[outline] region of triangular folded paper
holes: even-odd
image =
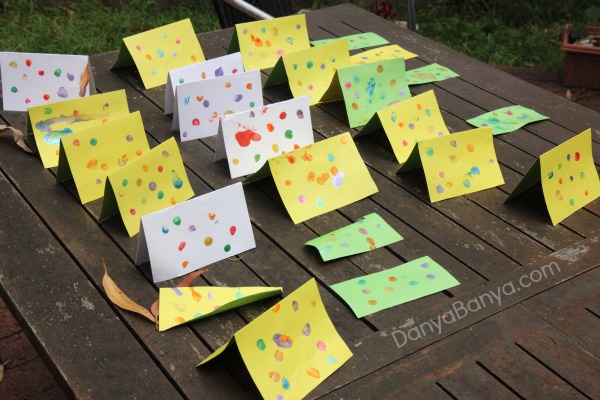
[[[305,396],[343,365],[353,354],[337,332],[324,307],[316,282],[313,278],[234,334],[233,338],[200,363],[202,365],[218,356],[228,347],[236,345],[247,369],[264,399],[299,399]]]
[[[165,93],[165,114],[169,114],[173,113],[175,96],[177,87],[182,84],[197,81],[235,74],[244,71],[240,53],[239,52],[197,63],[196,63],[179,68],[170,70],[168,73],[167,85]]]
[[[69,136],[61,138],[60,151],[57,175],[57,181],[61,182],[73,178],[82,203],[84,204],[102,197],[104,193],[104,187],[107,176],[150,150],[140,113],[137,111],[124,117],[112,120],[104,124],[94,126]]]
[[[240,182],[147,215],[141,217],[141,233],[138,239],[138,250],[136,258],[136,265],[150,260],[154,283],[178,277],[224,259],[256,247],[243,189]]]
[[[530,123],[548,119],[550,118],[540,114],[535,111],[519,105],[515,105],[491,111],[466,121],[470,124],[477,127],[484,127],[489,126],[493,128],[493,134],[497,135],[514,131]]]
[[[389,41],[377,34],[372,32],[365,32],[336,38],[311,41],[311,45],[318,46],[330,43],[334,41],[342,39],[346,39],[348,44],[348,49],[352,50],[389,44]]]
[[[270,158],[307,145],[314,142],[310,110],[308,103],[308,95],[298,98],[271,104],[238,113],[225,115],[220,119],[215,160],[227,158],[231,177],[235,178],[254,173]]]
[[[96,93],[93,77],[89,62],[89,57],[85,55],[74,55],[0,52],[0,71],[2,86],[3,109],[13,111],[27,111],[28,108],[70,99],[75,99]]]
[[[299,223],[311,218],[347,205],[376,193],[378,190],[364,163],[361,158],[357,148],[349,132],[341,134],[270,159],[260,170],[247,178],[244,182],[251,182],[272,175],[283,202],[294,223]]]
[[[119,90],[76,99],[67,100],[40,106],[28,108],[28,132],[33,132],[36,144],[45,168],[57,167],[59,159],[60,138],[129,114],[128,105],[125,90]]]
[[[390,269],[345,281],[331,286],[334,291],[347,303],[358,318],[423,297],[442,291],[460,284],[456,279],[441,266],[429,257],[425,256]]]
[[[341,99],[341,93],[330,98],[323,97],[331,85],[337,69],[350,65],[350,58],[346,40],[338,40],[327,44],[316,47],[312,47],[284,55],[278,60],[265,83],[265,87],[288,82],[293,97],[310,96],[310,106],[325,101]]]
[[[434,91],[430,90],[424,93],[382,109],[377,112],[358,133],[356,136],[361,136],[378,130],[383,129],[391,145],[395,156],[399,163],[404,163],[408,158],[413,148],[420,140],[448,135],[449,132],[445,124],[438,105]]]
[[[189,18],[130,36],[123,39],[116,62],[111,69],[115,69],[135,64],[146,89],[153,88],[167,83],[168,70],[179,68],[197,62],[205,61],[205,57],[197,38]]]
[[[408,51],[397,45],[390,45],[362,52],[351,56],[350,59],[352,64],[363,64],[397,58],[402,58],[405,60],[417,57],[417,54]]]
[[[207,286],[200,286],[196,287],[159,288],[159,331],[164,331],[173,327],[207,317],[267,298],[278,295],[282,293],[282,287],[229,287]]]
[[[398,173],[422,167],[425,175],[430,200],[434,202],[494,187],[505,183],[496,157],[491,127],[468,130],[450,135],[427,139],[418,142],[404,165],[399,169]]]
[[[102,221],[119,212],[130,237],[138,233],[140,226],[140,217],[186,200],[192,197],[194,193],[188,180],[178,146],[174,138],[171,138],[109,175],[106,182],[103,203],[99,220]]]
[[[447,68],[436,63],[428,65],[422,67],[410,70],[406,72],[406,78],[409,85],[414,85],[440,81],[459,76],[458,74]]]
[[[260,71],[256,70],[247,72],[241,72],[236,74],[182,84],[177,87],[174,109],[172,129],[180,131],[181,141],[187,141],[216,135],[218,132],[220,116],[242,111],[263,105],[263,97],[261,84]]]
[[[373,213],[366,216],[362,219],[354,223],[309,241],[304,244],[314,246],[319,252],[323,260],[326,261],[370,251],[392,244],[403,239],[391,226],[376,213]]]
[[[350,128],[352,128],[366,124],[373,115],[378,111],[394,104],[400,103],[411,97],[405,75],[405,64],[403,58],[397,58],[364,64],[354,65],[338,68],[330,88],[324,95],[324,99],[335,99],[341,93],[345,106]]]
[[[236,24],[228,50],[229,54],[240,51],[246,72],[247,71],[258,69],[272,68],[280,57],[286,54],[306,49],[310,47],[306,23],[306,18],[304,14],[290,16]]]
[[[541,155],[536,161],[510,194],[505,201],[506,202],[516,197],[538,182],[541,182],[545,202],[553,225],[556,225],[569,216],[593,201],[600,196],[600,182],[593,158],[591,128],[581,133]]]

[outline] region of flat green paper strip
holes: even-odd
[[[549,119],[549,117],[540,114],[533,110],[517,105],[511,106],[492,111],[466,121],[470,124],[479,127],[491,126],[493,135],[497,135],[514,131],[522,127],[527,124],[538,121]]]
[[[306,242],[305,244],[316,247],[324,261],[335,259],[370,251],[403,240],[403,237],[399,234],[376,213],[373,213],[366,216],[362,219],[348,226],[341,228],[330,233]]]
[[[422,84],[440,81],[460,76],[453,71],[447,68],[436,63],[408,71],[406,71],[406,78],[408,85],[413,85]]]
[[[347,303],[358,318],[438,292],[459,285],[458,281],[443,268],[429,257],[426,256],[387,270],[342,282],[330,287]]]
[[[348,49],[353,50],[389,44],[389,41],[382,37],[372,32],[361,33],[337,38],[318,40],[309,42],[314,46],[317,46],[329,43],[337,40],[344,39],[348,39]]]

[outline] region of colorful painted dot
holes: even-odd
[[[581,156],[579,152],[575,152],[574,157],[575,161],[579,161]]]
[[[466,179],[463,181],[463,185],[465,188],[469,188],[471,187],[471,183],[470,180]]]
[[[162,226],[162,228],[161,229],[164,234],[170,233],[169,232],[169,230],[167,226]]]
[[[164,192],[163,191],[159,191],[157,194],[157,198],[160,200],[163,199],[164,195]]]
[[[551,170],[548,174],[548,179],[552,179],[553,177],[553,173]]]
[[[320,207],[322,207],[326,204],[325,203],[323,199],[317,199],[315,202],[316,205]]]
[[[130,208],[130,214],[132,215],[136,215],[136,210],[132,208],[131,210]]]
[[[298,201],[302,204],[304,204],[306,201],[306,197],[304,195],[300,195],[299,197],[298,195]]]
[[[408,285],[413,286],[419,285],[418,284],[418,282],[416,281],[410,281],[409,280]]]
[[[205,246],[209,246],[212,245],[213,241],[213,238],[209,236],[204,239],[204,244]]]
[[[426,275],[426,278],[431,280],[434,279],[435,279],[435,275],[433,274],[430,274]]]
[[[172,221],[174,225],[179,226],[181,223],[181,218],[179,216],[175,216]]]
[[[12,87],[11,90],[12,93],[17,93],[18,91],[17,87]]]
[[[430,157],[434,155],[434,151],[433,148],[430,147],[426,149],[426,155]]]
[[[258,349],[262,351],[266,349],[266,345],[263,339],[258,339],[256,344]]]
[[[397,281],[397,278],[395,276],[391,276],[387,279],[391,282],[393,282]]]
[[[367,285],[366,284],[366,280],[362,279],[361,279],[357,281],[358,285],[363,286]]]
[[[444,192],[444,190],[443,186],[442,186],[438,184],[436,187],[436,191],[439,195],[440,194]]]
[[[151,191],[155,191],[157,187],[156,183],[154,182],[150,182],[149,185],[149,190]]]
[[[424,263],[419,266],[422,268],[429,268],[429,264],[428,263]]]
[[[326,359],[327,363],[330,364],[335,364],[337,362],[333,356],[327,356]]]
[[[316,342],[316,345],[317,349],[324,352],[325,350],[326,352],[326,346],[324,342],[320,340]]]

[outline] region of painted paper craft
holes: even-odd
[[[263,106],[263,100],[260,71],[256,70],[237,74],[183,84],[177,87],[172,129],[180,131],[181,141],[185,141],[217,135],[219,126],[219,117],[253,108]]]
[[[146,89],[153,88],[167,83],[167,71],[206,60],[191,23],[189,18],[124,38],[121,45],[118,58],[111,69],[115,69],[135,64]]]
[[[223,352],[228,346],[237,345],[245,365],[262,396],[267,399],[299,399],[304,397],[345,363],[353,354],[337,332],[325,309],[315,280],[312,279],[306,283],[236,333],[230,341],[204,360],[198,365],[203,365]]]
[[[362,219],[352,224],[307,242],[304,244],[316,247],[325,262],[326,261],[375,250],[404,239],[391,226],[376,213],[373,213],[366,216]]]
[[[306,49],[310,47],[306,23],[306,18],[304,14],[236,24],[228,50],[229,54],[240,51],[244,66],[246,71],[269,68],[273,67],[281,56]]]
[[[256,246],[241,182],[141,217],[142,228],[138,241],[137,265],[150,260],[154,283],[178,277],[229,257],[235,256]]]
[[[355,314],[359,318],[442,291],[460,284],[456,279],[441,266],[429,257],[425,256],[390,269],[345,281],[331,286],[334,291],[345,301]]]
[[[487,127],[464,131],[450,135],[419,141],[412,151],[408,159],[398,172],[402,172],[422,167],[425,174],[430,200],[434,202],[498,186],[504,182],[495,152],[491,127]]]
[[[366,51],[351,56],[350,59],[352,64],[363,64],[398,58],[402,58],[405,60],[417,57],[417,54],[408,51],[397,45],[389,45],[386,46]]]
[[[130,237],[138,233],[140,226],[141,217],[184,201],[194,196],[194,192],[189,182],[175,138],[171,138],[109,175],[106,182],[102,208],[99,220],[101,222],[115,213],[119,212]]]
[[[45,168],[49,168],[58,166],[60,138],[106,122],[128,115],[129,111],[125,90],[119,90],[76,99],[67,100],[45,105],[34,107],[28,109],[28,132],[33,132],[36,144]]]
[[[308,103],[308,95],[299,98],[271,104],[234,114],[225,115],[221,117],[215,156],[215,160],[227,158],[231,177],[235,178],[254,173],[270,158],[310,144],[314,142],[310,110]]]
[[[238,52],[202,62],[196,63],[168,71],[167,85],[165,93],[165,114],[169,114],[173,113],[175,95],[177,87],[181,84],[235,74],[239,72],[244,72],[243,66],[240,53]]]
[[[553,225],[556,225],[575,212],[593,201],[600,196],[600,180],[594,163],[592,151],[591,128],[583,132],[541,155],[521,180],[505,201],[506,202],[517,196],[541,180],[541,183],[545,202]]]
[[[245,182],[250,182],[272,174],[274,180],[282,200],[292,219],[296,224],[367,197],[377,192],[377,188],[366,167],[350,134],[347,132],[276,157],[272,158],[256,173],[247,178]]]
[[[57,175],[57,180],[60,182],[73,178],[82,203],[84,204],[102,197],[104,193],[104,187],[107,176],[149,151],[149,147],[140,112],[138,111],[124,117],[112,120],[104,124],[94,126],[72,135],[61,138],[60,151]]]
[[[0,52],[0,71],[2,83],[3,109],[13,111],[27,111],[28,108],[70,99],[76,99],[96,93],[88,56],[78,55],[45,54],[31,53]]]
[[[379,129],[383,129],[391,144],[395,156],[399,163],[404,163],[408,158],[413,148],[420,140],[448,135],[450,135],[442,117],[433,89],[421,94],[378,111],[356,136],[359,136],[370,133]]]
[[[337,100],[339,98],[327,99],[322,99],[332,82],[337,69],[350,65],[350,58],[345,40],[338,40],[331,43],[283,55],[273,69],[266,82],[265,87],[281,83],[288,82],[293,98],[310,95],[310,106],[323,101]]]
[[[345,36],[337,38],[318,40],[309,42],[314,46],[318,46],[330,43],[334,41],[342,39],[346,39],[348,43],[348,50],[354,50],[364,48],[384,45],[389,44],[389,41],[375,33],[371,32],[366,32],[357,34]]]
[[[171,328],[200,319],[270,297],[282,294],[282,287],[229,287],[207,286],[200,286],[196,287],[159,288],[159,331],[164,331]]]
[[[426,66],[407,71],[406,74],[406,78],[409,85],[414,85],[446,80],[447,79],[460,76],[448,68],[435,63]]]
[[[406,80],[404,59],[399,58],[360,65],[354,65],[338,69],[337,76],[342,93],[349,121],[349,125],[351,128],[366,124],[376,112],[384,108],[410,98],[411,96]]]
[[[549,119],[549,117],[542,115],[533,110],[517,105],[511,106],[492,111],[466,121],[470,124],[479,127],[489,126],[493,128],[493,134],[497,135],[514,131],[522,127],[527,124],[538,121]]]

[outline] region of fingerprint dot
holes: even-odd
[[[209,236],[204,239],[204,244],[205,246],[209,246],[212,245],[213,241],[213,238]]]
[[[228,244],[224,246],[224,250],[225,252],[229,252],[231,250],[231,246],[232,245]]]
[[[174,225],[179,226],[181,223],[181,218],[179,216],[175,216],[177,217],[174,217],[172,221],[173,221]]]

